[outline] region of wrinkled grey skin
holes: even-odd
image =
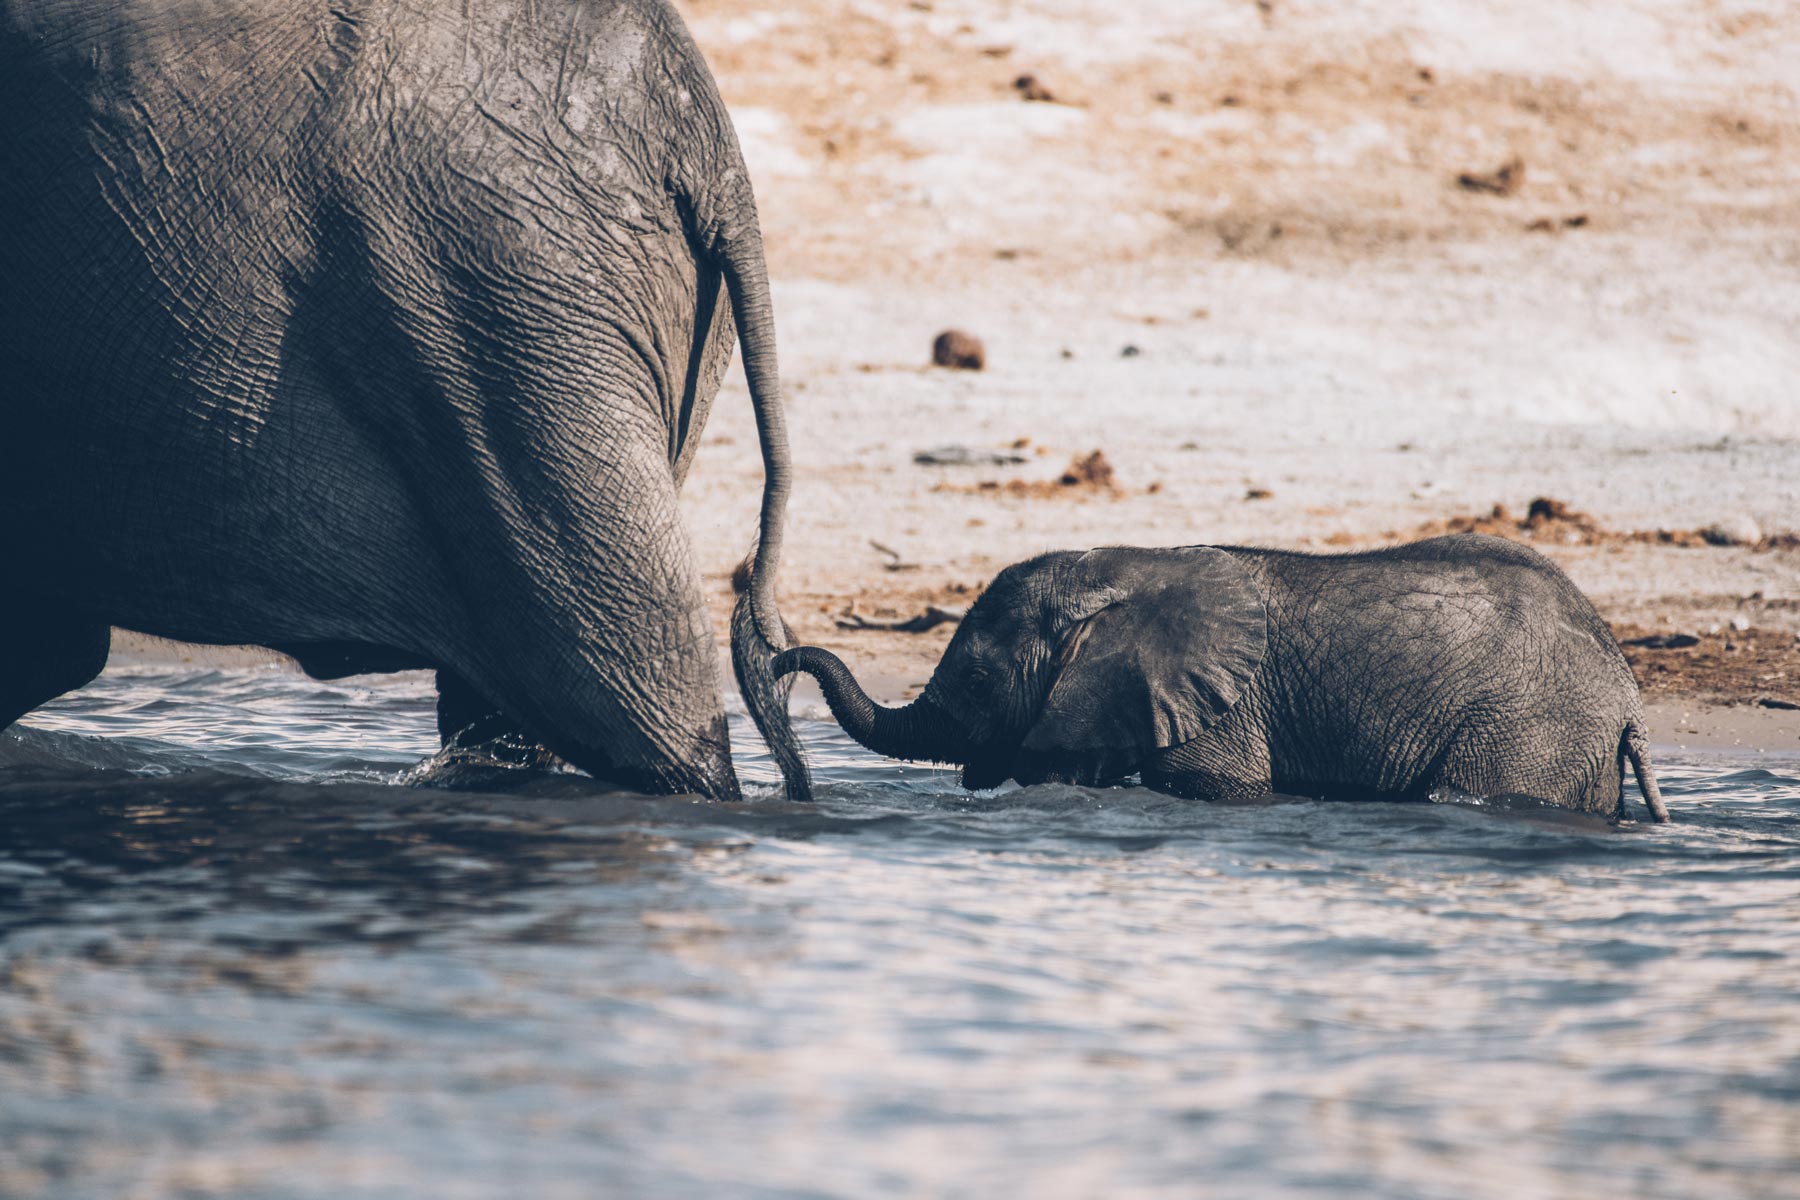
[[[753,583],[733,623],[736,659],[762,670],[746,699],[804,796],[807,780],[767,660],[787,639],[772,594],[789,473],[771,315],[755,206],[731,125],[696,46],[665,0],[488,0],[472,5],[343,0],[0,0],[0,472],[0,727],[99,672],[111,624],[194,642],[263,644],[292,654],[315,676],[422,667],[438,669],[444,734],[521,732],[591,773],[643,790],[736,796],[711,629],[676,499],[738,333],[759,425],[767,479]]]
[[[1445,786],[1482,796],[1521,794],[1614,819],[1623,817],[1622,769],[1630,760],[1655,820],[1668,819],[1646,758],[1642,705],[1632,675],[1606,625],[1566,576],[1538,553],[1504,540],[1464,534],[1356,555],[1320,556],[1233,547],[1115,548],[1048,554],[1006,569],[972,607],[919,700],[898,710],[873,705],[836,657],[812,647],[785,652],[774,661],[777,674],[803,669],[818,678],[837,719],[864,746],[893,757],[961,764],[966,788],[991,787],[1003,781],[1105,783],[1139,772],[1147,787],[1202,799],[1248,798],[1274,792],[1332,798],[1418,800]]]

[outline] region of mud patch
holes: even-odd
[[[973,485],[938,484],[933,490],[974,494],[1046,499],[1081,499],[1094,498],[1119,499],[1125,494],[1117,481],[1115,470],[1101,449],[1096,449],[1086,454],[1075,456],[1061,475],[1052,480],[985,480]]]
[[[1734,536],[1724,521],[1698,529],[1614,530],[1606,527],[1590,514],[1574,509],[1565,501],[1550,497],[1537,497],[1530,502],[1522,518],[1503,504],[1495,504],[1487,514],[1461,515],[1428,521],[1409,531],[1390,530],[1371,540],[1344,533],[1328,536],[1328,544],[1347,544],[1364,540],[1400,542],[1458,533],[1477,533],[1530,543],[1576,546],[1601,546],[1637,543],[1689,548],[1741,545],[1757,551],[1800,551],[1800,532],[1764,533],[1760,531],[1749,537]]]
[[[1800,639],[1782,631],[1726,630],[1679,636],[1628,624],[1618,624],[1612,627],[1644,695],[1702,699],[1711,703],[1744,704],[1784,711],[1800,707]]]

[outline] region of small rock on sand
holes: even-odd
[[[1648,649],[1679,649],[1698,645],[1700,638],[1687,634],[1660,634],[1625,640],[1622,645],[1640,647]]]
[[[913,462],[920,465],[941,466],[981,466],[1012,465],[1027,462],[1026,456],[1014,450],[996,451],[977,449],[958,444],[950,444],[914,452]]]
[[[932,360],[935,365],[948,368],[968,370],[982,370],[985,366],[985,349],[983,343],[973,335],[959,329],[949,329],[940,333],[933,342]]]
[[[1755,520],[1746,514],[1739,513],[1725,517],[1702,530],[1701,535],[1707,543],[1717,546],[1755,545],[1763,539],[1762,530]]]
[[[1089,454],[1075,457],[1058,481],[1061,485],[1067,487],[1087,487],[1104,490],[1115,488],[1114,469],[1101,450],[1096,449]]]
[[[1525,165],[1522,159],[1516,155],[1491,172],[1464,172],[1457,177],[1458,184],[1466,190],[1504,196],[1514,195],[1522,186],[1525,176]]]
[[[909,618],[873,619],[864,617],[852,609],[840,614],[835,623],[840,630],[869,630],[912,633],[925,632],[941,624],[959,622],[966,614],[967,606],[947,606],[929,605],[919,614]]]

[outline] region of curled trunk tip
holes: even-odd
[[[862,746],[880,755],[907,760],[958,763],[967,761],[967,738],[949,715],[922,697],[901,708],[884,707],[871,700],[842,661],[829,651],[805,645],[777,654],[772,667],[777,677],[803,670],[817,679],[831,712],[848,734]]]

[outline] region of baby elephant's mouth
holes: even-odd
[[[965,761],[961,774],[962,786],[968,790],[983,790],[996,787],[1015,776],[1016,746],[977,747]]]

